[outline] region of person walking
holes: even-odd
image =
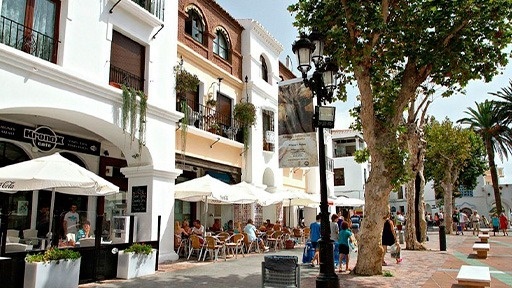
[[[337,245],[340,230],[338,224],[338,220],[339,216],[336,214],[332,214],[331,216],[330,229],[330,238],[333,242],[333,250],[335,267],[342,264],[338,262],[339,257],[339,253],[338,244]]]
[[[493,236],[496,236],[496,233],[497,231],[499,235],[499,232],[500,222],[498,217],[496,213],[494,213],[491,219],[492,220],[493,230]]]
[[[387,264],[385,261],[385,256],[387,252],[387,248],[388,246],[392,246],[394,244],[399,245],[398,242],[395,231],[394,227],[393,222],[390,218],[390,212],[388,212],[386,216],[382,218],[385,221],[382,233],[382,238],[381,240],[384,253],[383,255],[382,262],[382,266],[387,266]]]
[[[477,211],[478,210],[474,210],[474,211],[470,218],[471,222],[473,226],[473,234],[474,236],[476,231],[477,236],[480,232],[480,216]]]
[[[503,236],[508,236],[508,231],[507,233],[508,225],[508,219],[505,214],[506,213],[502,212],[499,219],[500,225],[500,230],[503,232]]]
[[[453,227],[452,229],[455,231],[456,231],[456,235],[459,235],[459,229],[460,225],[459,214],[457,210],[455,210],[452,215]]]
[[[314,263],[316,259],[318,265],[319,263],[319,250],[318,241],[321,237],[321,226],[320,222],[321,218],[321,214],[316,215],[316,221],[310,224],[310,236],[312,248],[315,249],[315,253],[310,265],[312,266],[310,267],[315,267]]]

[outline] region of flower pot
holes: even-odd
[[[109,82],[109,85],[119,89],[121,89],[121,84],[116,82]]]
[[[130,252],[120,251],[118,255],[117,278],[128,279],[148,275],[155,274],[156,256],[156,249],[152,249],[152,252],[148,255]]]
[[[43,288],[47,287],[64,288],[78,287],[79,281],[80,268],[81,258],[74,260],[58,260],[47,262],[41,262],[25,263],[24,288]]]

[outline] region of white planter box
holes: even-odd
[[[118,257],[117,278],[128,279],[148,275],[155,274],[156,256],[156,249],[152,249],[152,253],[148,255],[140,254],[136,254],[132,252],[125,253],[124,251],[119,251]]]
[[[80,268],[81,258],[74,260],[66,260],[52,261],[45,263],[40,262],[30,263],[25,262],[24,284],[24,288],[44,288],[48,287],[59,288],[67,288],[78,287],[79,281]]]

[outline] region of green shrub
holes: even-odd
[[[75,260],[80,258],[81,256],[79,252],[67,249],[61,250],[57,248],[51,248],[42,253],[34,254],[30,254],[26,256],[25,261],[29,263],[38,262],[48,262],[54,260]]]
[[[127,252],[132,252],[136,254],[142,254],[149,255],[152,251],[152,246],[144,244],[135,243],[128,248],[124,250],[125,254]]]
[[[387,270],[384,270],[383,272],[383,276],[386,277],[394,277],[394,276],[391,271]]]

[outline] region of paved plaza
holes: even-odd
[[[403,262],[399,264],[392,262],[389,255],[385,255],[389,266],[382,267],[384,271],[389,271],[390,277],[378,276],[365,277],[344,273],[338,273],[340,281],[340,287],[424,287],[428,288],[441,287],[460,288],[455,279],[461,265],[489,266],[491,273],[491,288],[512,287],[512,236],[491,236],[489,241],[491,249],[486,259],[477,259],[471,247],[480,238],[473,236],[469,230],[464,236],[447,235],[447,251],[440,251],[438,232],[429,232],[428,251],[409,251],[402,249]],[[155,275],[129,280],[122,280],[118,279],[80,285],[81,288],[148,287],[178,287],[189,288],[206,287],[210,288],[217,287],[244,288],[261,287],[261,265],[264,255],[295,255],[302,259],[303,246],[298,246],[294,249],[275,251],[263,254],[251,254],[244,257],[221,259],[217,262],[208,261],[202,262],[181,260],[177,262],[159,265],[159,270]],[[319,270],[318,266],[313,268],[308,265],[301,265],[301,287],[315,287],[316,276]],[[354,254],[351,259],[352,268],[357,258]]]

